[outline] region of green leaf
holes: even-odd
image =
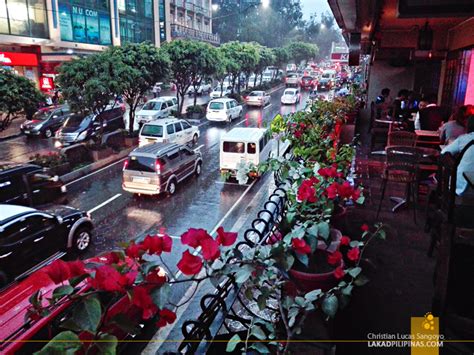
[[[298,295],[295,299],[295,303],[299,306],[304,306],[305,300],[303,297],[299,296]]]
[[[227,344],[226,348],[226,352],[233,352],[238,344],[239,343],[241,342],[241,339],[239,335],[238,334],[234,334]]]
[[[76,306],[74,310],[72,318],[75,323],[81,329],[89,331],[95,333],[101,318],[101,305],[99,301],[96,297],[90,297],[85,299]]]
[[[296,212],[289,212],[288,214],[287,212],[286,218],[287,216],[287,221],[290,225],[292,223],[296,215]]]
[[[54,290],[52,295],[53,299],[58,299],[71,294],[74,292],[74,288],[72,286],[68,285],[64,285],[60,286],[55,289]]]
[[[255,336],[255,337],[260,340],[264,340],[268,337],[266,335],[260,326],[256,325],[253,325],[251,329],[251,334]]]
[[[357,204],[363,204],[365,200],[365,197],[364,196],[360,196],[356,201]]]
[[[249,287],[245,289],[245,295],[248,300],[252,300],[253,298],[253,292],[254,292],[253,288]]]
[[[34,353],[38,355],[64,354],[69,355],[74,355],[77,351],[81,349],[82,344],[78,336],[74,333],[70,331],[65,331],[58,334],[53,338],[39,351]]]
[[[362,270],[360,267],[356,267],[354,268],[348,269],[348,274],[354,278],[355,278],[359,275]]]
[[[338,307],[338,301],[337,297],[333,295],[330,295],[324,299],[322,303],[322,309],[325,314],[332,318],[334,317],[337,311]]]
[[[257,304],[260,310],[264,310],[266,308],[267,298],[265,295],[261,294],[257,297]]]
[[[152,299],[154,303],[157,307],[161,309],[165,307],[165,306],[168,302],[171,292],[171,285],[167,283],[165,283],[157,289],[153,290],[151,294]]]
[[[306,229],[308,230],[306,230],[308,234],[314,237],[317,237],[318,235],[318,225],[316,224],[314,224],[310,227]]]
[[[357,286],[362,286],[369,282],[370,280],[365,275],[361,274],[354,280],[354,284]]]
[[[342,293],[345,295],[350,296],[352,291],[353,287],[352,285],[349,285],[347,286],[342,289]]]
[[[78,285],[88,277],[89,277],[89,274],[85,274],[83,275],[77,276],[70,279],[69,278],[69,283],[72,287],[76,287]]]
[[[249,348],[256,350],[259,354],[266,354],[270,353],[270,351],[267,346],[267,345],[261,342],[254,342],[256,343],[252,343],[252,344]]]
[[[97,346],[100,350],[100,354],[103,355],[116,355],[116,353],[118,342],[117,337],[113,335],[105,333],[101,335],[99,339],[102,341],[96,343]]]
[[[136,335],[140,333],[141,331],[139,327],[135,325],[127,315],[123,313],[120,313],[115,315],[111,318],[109,322],[116,325],[121,329],[126,332],[130,334],[134,334]]]
[[[29,301],[33,306],[37,307],[41,306],[41,300],[42,296],[41,294],[41,290],[39,290],[35,292],[30,296]]]
[[[318,296],[322,293],[321,289],[318,289],[311,291],[305,294],[305,299],[311,302],[313,302],[318,299]]]
[[[329,238],[330,232],[330,228],[329,223],[325,222],[320,222],[318,225],[318,230],[319,236],[326,240]]]
[[[385,240],[386,238],[386,234],[385,230],[382,229],[378,231],[377,235],[379,239]]]
[[[296,253],[295,252],[296,257],[301,263],[307,267],[309,262],[309,259],[307,255],[306,254]]]
[[[352,241],[351,241],[349,245],[350,245],[351,248],[354,248],[359,246],[359,241],[355,240],[354,240]]]
[[[235,275],[235,279],[236,283],[241,284],[242,284],[247,281],[251,274],[253,270],[252,266],[248,265],[244,265],[237,271]]]

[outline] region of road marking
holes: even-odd
[[[93,208],[88,211],[88,213],[92,213],[103,207],[114,200],[123,195],[120,193],[119,193],[115,195],[102,203]]]
[[[217,180],[216,182],[217,184],[230,185],[247,186],[249,186],[249,184],[242,184],[230,182]]]
[[[201,144],[201,145],[194,149],[194,151],[196,151],[202,148],[203,146],[204,148],[204,144]]]
[[[264,110],[268,109],[268,108],[273,106],[271,103],[270,104],[266,106],[263,108]]]
[[[67,186],[68,186],[75,183],[87,178],[98,173],[111,167],[117,164],[122,162],[128,158],[129,157],[125,157],[121,159],[102,168],[98,170],[72,181],[64,185]]]
[[[199,127],[209,124],[209,121],[205,121],[207,122],[204,122],[198,125],[197,127]]]
[[[247,120],[248,119],[245,119],[241,121],[236,124],[236,126],[241,124]]]

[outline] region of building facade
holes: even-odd
[[[58,66],[62,63],[76,57],[101,51],[112,45],[116,46],[125,43],[137,43],[148,41],[158,46],[162,43],[178,38],[196,39],[216,44],[220,41],[212,32],[212,19],[211,0],[65,0],[0,0],[0,66],[11,69],[37,83],[40,89],[47,91],[52,89]]]

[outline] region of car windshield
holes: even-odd
[[[146,136],[159,137],[163,137],[163,126],[159,125],[157,125],[145,124],[142,129],[141,134],[141,135]]]
[[[330,74],[329,74],[325,73],[327,74],[322,74],[322,78],[326,78],[326,79],[330,78]]]
[[[85,117],[84,117],[80,115],[75,115],[71,116],[65,121],[64,126],[66,128],[74,128],[85,127],[89,125],[92,119],[93,115],[89,115]]]
[[[301,79],[303,80],[312,80],[313,78],[309,76],[306,76]]]
[[[212,102],[209,104],[209,108],[215,110],[220,110],[224,108],[224,103],[222,102]]]
[[[143,106],[142,110],[160,110],[162,102],[150,101]]]
[[[288,77],[293,78],[297,77],[297,74],[292,74],[288,75]]]
[[[47,120],[50,116],[53,111],[51,110],[43,110],[36,112],[33,116],[33,120]]]
[[[259,91],[255,91],[253,92],[252,92],[248,95],[251,96],[263,96],[263,92]]]
[[[295,95],[295,90],[285,90],[284,95],[292,96]]]

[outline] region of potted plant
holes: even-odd
[[[134,147],[138,145],[139,138],[138,136],[138,132],[134,132],[130,133],[130,132],[124,129],[125,130],[122,130],[124,138],[124,146],[128,148]]]
[[[203,106],[199,105],[196,105],[192,106],[188,106],[186,110],[187,117],[190,118],[195,119],[199,119],[203,117],[205,113],[205,110]]]
[[[91,142],[87,144],[87,148],[90,150],[93,161],[96,162],[110,156],[114,153],[113,149],[109,147],[104,144],[100,144],[95,142]]]
[[[70,165],[65,155],[60,153],[50,152],[46,154],[37,154],[31,158],[30,156],[31,163],[41,166],[48,169],[52,174],[59,175],[64,175],[70,171]]]

